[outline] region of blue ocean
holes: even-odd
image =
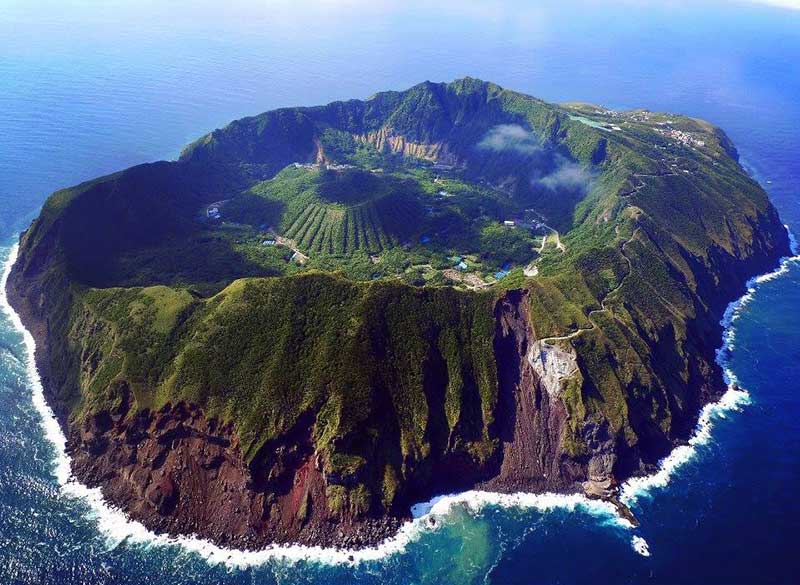
[[[233,119],[282,106],[311,105],[408,87],[423,80],[448,81],[468,74],[551,101],[588,101],[617,109],[644,108],[702,117],[724,128],[739,148],[743,164],[766,188],[790,230],[800,233],[800,3],[794,0],[570,0],[469,2],[405,0],[192,0],[0,0],[0,259],[7,266],[18,237],[51,191],[138,163],[177,156],[183,144]],[[3,301],[0,316],[0,584],[288,584],[301,583],[570,584],[587,583],[740,584],[800,582],[796,537],[800,529],[800,309],[800,260],[788,259],[774,273],[752,280],[749,293],[729,309],[719,359],[742,390],[729,392],[720,404],[705,409],[694,437],[665,461],[656,477],[626,485],[625,496],[642,525],[632,529],[605,506],[569,497],[465,494],[429,503],[437,525],[416,521],[380,549],[354,554],[294,548],[247,555],[213,548],[199,541],[157,538],[104,505],[97,494],[69,481],[57,427],[48,415],[30,359],[31,340]]]

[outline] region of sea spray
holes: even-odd
[[[735,345],[735,323],[744,307],[751,301],[759,286],[775,279],[787,273],[792,264],[800,262],[797,240],[786,225],[792,256],[780,258],[778,267],[773,271],[751,278],[746,284],[746,293],[727,306],[720,323],[723,327],[722,346],[716,351],[716,361],[722,370],[724,380],[729,388],[718,401],[705,405],[701,411],[694,431],[687,444],[676,447],[670,454],[659,462],[658,471],[648,476],[634,477],[626,481],[621,487],[620,500],[625,504],[631,507],[639,498],[651,495],[652,490],[665,487],[678,469],[696,455],[698,446],[707,444],[712,439],[711,432],[716,420],[726,418],[728,412],[740,410],[742,406],[750,404],[750,396],[746,390],[739,388],[737,378],[729,366],[730,357]]]
[[[640,536],[636,535],[632,537],[631,542],[632,546],[636,552],[642,556],[647,557],[651,556],[649,549],[649,546],[645,539]]]
[[[66,438],[52,410],[46,401],[43,386],[35,364],[35,340],[8,302],[6,286],[11,269],[18,255],[18,245],[14,245],[9,252],[0,281],[0,304],[15,328],[21,333],[26,353],[24,360],[34,406],[41,416],[41,423],[45,436],[55,448],[54,474],[64,494],[81,499],[88,505],[88,515],[95,519],[98,529],[113,547],[122,542],[141,543],[147,546],[176,546],[185,551],[196,553],[209,562],[241,568],[263,564],[272,560],[316,562],[322,564],[351,564],[380,560],[403,551],[407,545],[441,526],[443,522],[431,522],[435,518],[444,521],[457,505],[476,512],[488,505],[510,507],[546,512],[558,509],[588,513],[601,518],[618,527],[631,528],[630,524],[618,516],[614,505],[575,494],[504,494],[477,491],[441,496],[412,507],[413,519],[402,526],[397,534],[377,546],[356,550],[337,549],[296,545],[274,545],[258,551],[244,551],[220,547],[209,541],[192,536],[176,537],[154,533],[105,500],[99,488],[90,488],[79,482],[71,475],[69,458],[65,450]],[[665,486],[677,468],[694,457],[696,446],[709,441],[715,418],[724,418],[726,412],[738,408],[749,400],[747,393],[735,387],[735,377],[726,365],[735,337],[734,322],[759,285],[783,274],[789,269],[789,263],[800,261],[800,255],[782,260],[778,270],[749,280],[747,294],[729,305],[722,322],[725,329],[723,344],[716,357],[731,387],[718,402],[706,406],[701,412],[695,432],[687,445],[678,447],[660,463],[658,472],[650,476],[631,479],[622,486],[621,500],[628,505],[657,487]],[[651,556],[647,543],[639,534],[630,538],[633,549],[642,556]],[[792,237],[793,254],[797,254],[797,244]]]
[[[81,499],[88,505],[88,515],[96,521],[98,530],[107,538],[111,547],[123,542],[140,543],[150,546],[178,546],[186,551],[196,553],[210,563],[242,568],[263,564],[272,560],[316,562],[322,564],[355,564],[366,561],[380,560],[403,551],[409,543],[418,539],[424,534],[438,529],[444,523],[430,521],[434,518],[446,518],[456,506],[476,512],[490,505],[548,512],[557,509],[590,513],[620,527],[630,527],[629,523],[618,516],[615,507],[605,501],[591,500],[580,494],[528,493],[503,494],[477,491],[435,497],[428,502],[418,504],[412,507],[413,519],[402,526],[397,534],[377,546],[356,550],[337,549],[299,545],[274,545],[258,551],[245,551],[221,547],[207,540],[191,536],[175,537],[152,532],[142,524],[127,517],[123,511],[107,502],[99,488],[91,488],[81,483],[71,474],[69,457],[65,450],[66,438],[52,410],[46,401],[43,386],[34,359],[36,342],[8,301],[6,286],[10,272],[18,256],[18,245],[14,245],[9,252],[0,281],[0,304],[14,326],[22,335],[26,353],[24,357],[27,377],[32,391],[32,402],[41,417],[41,424],[46,437],[54,446],[54,474],[64,494]]]

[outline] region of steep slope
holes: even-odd
[[[787,235],[766,195],[739,166],[733,146],[720,130],[698,120],[639,111],[619,113],[584,105],[556,106],[472,78],[314,108],[283,109],[240,120],[189,145],[178,162],[148,164],[53,194],[22,240],[7,292],[37,340],[37,360],[48,395],[68,435],[75,473],[150,527],[253,548],[271,542],[364,545],[392,533],[414,502],[438,493],[477,486],[495,490],[578,491],[612,498],[617,481],[648,470],[675,445],[689,436],[701,406],[725,391],[715,356],[723,307],[741,293],[747,278],[770,267],[789,250]],[[489,283],[444,257],[452,242],[482,240],[471,263],[490,262],[486,233],[506,247],[530,244],[517,236],[530,229],[544,237],[528,265],[506,269]],[[447,276],[452,286],[408,286],[404,271],[415,254],[424,270]],[[433,224],[420,202],[430,195],[450,206]],[[338,273],[296,261],[298,252],[321,255]],[[426,248],[412,242],[428,225],[439,225]],[[366,278],[348,278],[349,270],[361,261]],[[273,252],[271,236],[294,253]],[[248,236],[258,242],[258,254],[245,246]],[[227,222],[207,219],[221,208]],[[397,272],[377,272],[389,260]]]

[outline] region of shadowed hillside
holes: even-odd
[[[366,545],[392,534],[413,503],[433,494],[479,486],[502,491],[577,491],[614,500],[618,480],[647,471],[692,430],[700,408],[725,390],[714,356],[722,311],[751,275],[773,265],[789,249],[786,233],[762,189],[739,166],[734,148],[721,130],[696,119],[640,111],[615,112],[587,105],[557,106],[471,78],[318,107],[281,109],[234,122],[188,145],[179,161],[143,165],[53,194],[24,236],[9,285],[10,297],[37,339],[37,359],[48,394],[69,436],[76,474],[152,528],[200,533],[219,542],[252,547],[271,542]]]

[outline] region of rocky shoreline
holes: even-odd
[[[584,123],[576,113],[614,122],[618,116],[600,108],[552,104],[468,77],[448,84],[421,83],[407,90],[317,107],[280,109],[234,122],[190,144],[178,160],[141,165],[54,193],[20,241],[19,256],[8,278],[8,298],[33,336],[45,395],[59,418],[76,479],[100,489],[110,503],[159,533],[196,535],[221,545],[249,550],[289,543],[356,549],[377,544],[398,531],[417,502],[464,491],[581,494],[611,502],[627,520],[636,521],[618,499],[620,483],[655,471],[661,459],[692,436],[704,406],[718,400],[727,390],[717,356],[725,307],[742,294],[749,278],[768,270],[789,251],[788,235],[767,195],[743,170],[725,133],[702,121],[675,115],[626,113],[619,132]],[[507,215],[527,208],[563,233],[548,250],[540,247],[536,277],[514,269],[491,287],[469,290],[411,276],[395,257],[385,268],[398,278],[355,277],[356,251],[396,250],[404,262],[413,262],[402,243],[429,231],[455,228],[456,242],[497,230],[504,237],[474,252],[506,256]],[[280,219],[302,231],[306,247],[327,244],[330,269],[290,268],[291,258],[258,258],[246,251],[264,246],[262,231]],[[432,177],[406,184],[406,172],[382,172],[397,154],[421,157],[468,186],[464,200],[438,202],[451,210],[430,220],[422,205],[440,186]],[[592,177],[576,189],[545,194],[531,184],[531,173],[556,174],[562,160]],[[232,196],[240,205],[244,241],[206,218],[209,205]],[[503,127],[545,145],[547,156],[481,147]],[[339,209],[339,190],[369,193],[368,215],[360,198]],[[323,144],[336,168],[312,172],[303,165],[318,159]],[[535,240],[523,237],[519,266],[529,263]],[[453,252],[447,236],[430,259]],[[366,162],[362,161],[364,142],[377,146]],[[403,159],[416,174],[423,162]],[[692,147],[673,136],[696,136]]]
[[[373,517],[330,517],[325,504],[325,483],[318,462],[299,445],[287,445],[291,481],[275,498],[275,486],[259,485],[258,461],[245,464],[233,428],[205,418],[201,410],[188,404],[169,405],[156,412],[132,411],[127,388],[120,389],[123,397],[117,408],[88,417],[79,428],[68,421],[66,410],[49,389],[47,320],[40,317],[30,296],[20,291],[22,280],[18,271],[13,271],[7,287],[9,301],[36,340],[36,360],[48,398],[68,439],[67,449],[75,477],[90,487],[100,487],[107,500],[155,532],[173,535],[195,535],[223,547],[255,551],[274,544],[295,544],[353,550],[377,545],[394,536],[410,514]],[[636,525],[636,518],[617,498],[619,484],[629,477],[651,473],[654,466],[641,463],[629,476],[613,476],[614,461],[601,446],[593,460],[580,465],[564,457],[559,445],[541,444],[542,440],[557,442],[564,417],[546,415],[547,393],[519,361],[506,363],[503,370],[514,377],[505,383],[507,407],[515,412],[504,419],[512,425],[500,434],[504,439],[503,459],[485,480],[474,482],[469,488],[502,493],[525,492],[584,493],[587,497],[612,502],[622,517]],[[498,303],[498,318],[503,359],[520,360],[527,344],[522,290],[505,303]],[[742,292],[747,277],[714,302],[714,318],[721,318],[724,306]],[[722,394],[721,373],[714,371],[710,381],[719,391],[704,394],[701,407]],[[769,269],[781,254],[760,260],[748,277]],[[531,451],[548,454],[542,459],[527,457]],[[554,472],[546,482],[547,468]]]

